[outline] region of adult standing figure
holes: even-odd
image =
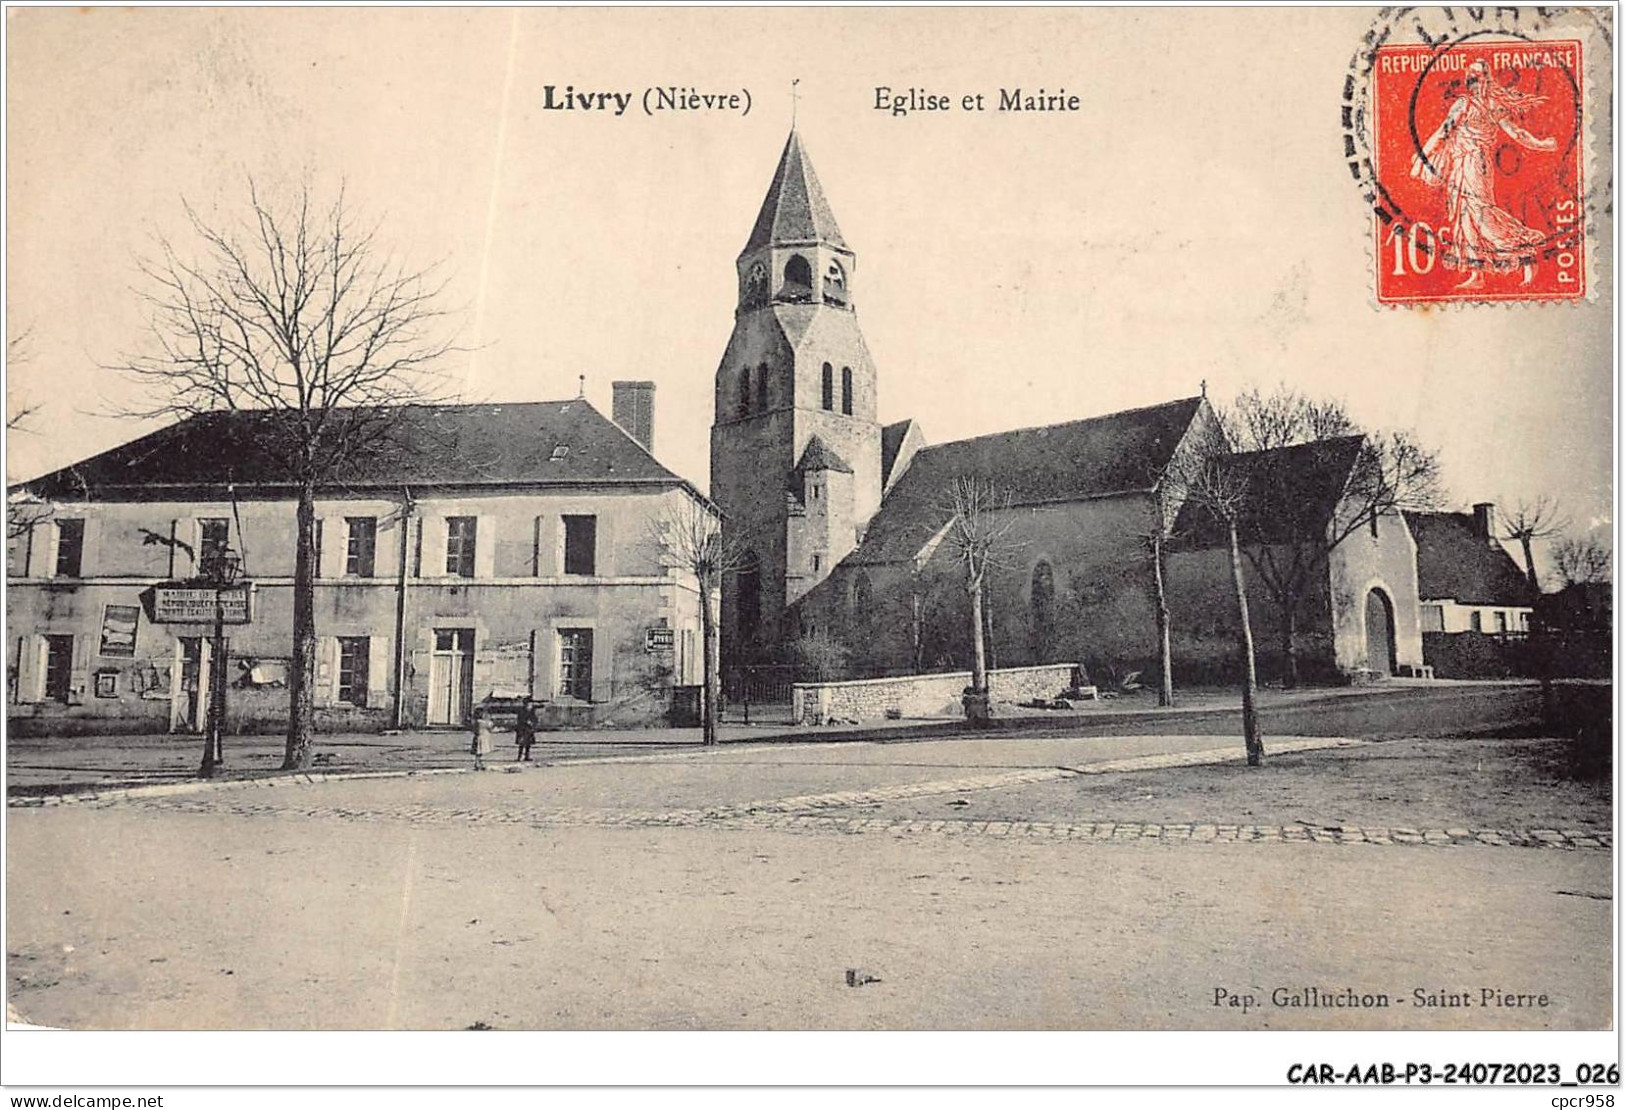
[[[515,730],[518,753],[516,761],[531,761],[531,749],[535,741],[537,721],[534,703],[529,697],[525,697],[517,709]]]
[[[1523,285],[1531,283],[1534,272],[1532,248],[1547,236],[1529,227],[1496,202],[1494,188],[1494,154],[1501,132],[1529,150],[1548,152],[1556,149],[1556,138],[1538,138],[1518,124],[1517,118],[1546,98],[1496,84],[1486,63],[1479,59],[1466,69],[1465,90],[1452,104],[1444,119],[1412,161],[1411,176],[1443,189],[1447,221],[1452,230],[1452,241],[1442,252],[1442,261],[1451,269],[1469,271],[1457,288],[1481,287],[1484,268],[1510,269],[1515,262],[1523,266]]]

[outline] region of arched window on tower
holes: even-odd
[[[797,254],[790,256],[785,265],[784,278],[784,288],[781,295],[785,300],[804,302],[812,298],[812,273],[810,264],[805,257]]]
[[[850,367],[842,366],[842,405],[841,410],[844,415],[851,415],[853,411],[853,374]]]
[[[1035,663],[1047,662],[1054,646],[1055,630],[1054,591],[1054,579],[1052,566],[1048,561],[1040,560],[1033,570],[1029,600],[1031,643]]]
[[[767,363],[761,363],[757,369],[757,407],[759,412],[766,412],[769,407],[768,369]]]
[[[751,407],[751,369],[747,366],[740,370],[739,385],[738,410],[741,417],[749,415]]]
[[[840,306],[844,306],[847,302],[846,280],[844,271],[838,261],[832,260],[828,265],[824,279],[823,294],[824,303]]]
[[[826,411],[834,411],[834,374],[832,365],[826,361],[822,366],[822,408]]]

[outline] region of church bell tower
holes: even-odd
[[[878,508],[881,491],[881,430],[876,418],[876,374],[855,315],[855,255],[844,241],[799,135],[792,130],[737,266],[738,295],[733,332],[716,372],[711,454],[711,496],[725,514],[725,526],[752,554],[746,570],[724,577],[721,633],[723,658],[731,662],[768,662],[798,630],[785,626],[785,609],[823,580],[856,545],[858,532]]]

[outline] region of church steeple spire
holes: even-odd
[[[780,245],[820,243],[845,251],[846,245],[798,132],[792,127],[771,184],[742,253],[749,253],[770,245]]]

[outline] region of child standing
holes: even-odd
[[[491,754],[493,750],[492,725],[483,708],[474,710],[473,735],[470,748],[476,771],[485,771],[485,757]]]

